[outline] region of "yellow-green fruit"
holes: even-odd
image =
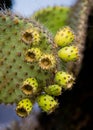
[[[66,89],[71,88],[73,84],[75,79],[74,79],[73,75],[69,74],[69,73],[62,71],[58,71],[55,76],[55,82],[61,86]]]
[[[71,61],[75,61],[79,59],[79,52],[78,47],[74,46],[67,46],[69,47],[64,47],[58,51],[58,55],[62,60],[66,62]]]
[[[67,26],[68,27],[64,27],[64,28],[59,30],[56,34],[54,38],[55,43],[59,46],[64,47],[62,46],[67,46],[72,43],[75,39],[75,37],[74,33],[71,28]]]
[[[37,93],[38,89],[38,83],[36,79],[34,78],[27,78],[23,83],[22,88],[21,88],[24,94],[29,95],[33,95]]]
[[[25,30],[22,34],[22,41],[27,44],[31,44],[35,45],[39,44],[40,39],[40,35],[37,29],[33,28],[32,28]]]
[[[51,54],[43,54],[40,59],[39,62],[39,66],[43,69],[47,70],[52,69],[56,66],[56,61],[55,57]]]
[[[37,99],[37,102],[41,109],[46,112],[49,113],[53,112],[57,107],[58,105],[58,103],[53,97],[46,94],[42,94],[44,95],[40,95]]]
[[[45,87],[45,92],[50,95],[57,96],[61,95],[62,89],[62,87],[56,84],[52,85],[51,85],[47,87]]]
[[[36,61],[40,58],[42,53],[41,52],[39,48],[30,48],[32,49],[28,49],[25,55],[25,60],[28,62],[32,62]]]
[[[17,115],[21,117],[25,117],[29,115],[32,109],[33,104],[32,103],[27,97],[26,99],[22,99],[17,105],[16,110]]]

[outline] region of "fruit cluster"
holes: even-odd
[[[23,83],[22,90],[26,95],[28,95],[32,96],[38,93],[38,96],[36,97],[36,101],[43,111],[50,113],[54,111],[58,106],[58,102],[56,98],[57,96],[61,95],[62,91],[62,89],[67,89],[71,88],[75,80],[73,74],[69,74],[68,72],[61,70],[56,70],[55,74],[53,79],[50,80],[53,80],[52,84],[46,85],[48,86],[43,86],[41,90],[39,92],[39,86],[38,81],[34,78],[30,78],[26,79]],[[64,27],[63,29],[59,30],[56,34],[54,38],[54,41],[56,45],[58,50],[57,52],[58,58],[60,58],[62,61],[67,62],[71,61],[75,61],[79,59],[79,52],[77,47],[73,45],[69,45],[72,44],[74,41],[75,43],[75,35],[71,29],[70,27]],[[21,117],[25,115],[26,114],[27,116],[30,112],[32,108],[32,103],[30,99],[28,102],[28,99],[22,99],[18,104],[17,109],[16,107],[17,114],[21,116]],[[43,61],[41,66],[40,64],[39,64],[43,70],[45,69],[50,71],[54,66],[56,63],[51,55],[41,56],[41,58],[39,62]],[[23,113],[20,114],[20,113],[24,107]],[[28,109],[29,107],[30,104],[31,109]],[[25,113],[24,111],[25,109]],[[31,103],[28,103],[29,102]]]

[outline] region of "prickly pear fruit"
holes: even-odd
[[[26,99],[24,99],[20,100],[18,104],[17,103],[16,111],[17,115],[21,117],[25,117],[29,115],[32,109],[33,104],[32,103],[27,97]]]
[[[59,30],[56,34],[54,38],[54,40],[57,45],[62,47],[70,45],[75,39],[75,37],[74,33],[70,27],[67,26]]]
[[[38,61],[42,54],[41,50],[38,48],[30,48],[32,49],[28,49],[25,55],[25,60],[28,62],[33,62]]]
[[[57,84],[53,84],[55,85],[50,85],[46,87],[45,88],[45,92],[50,95],[55,96],[57,96],[61,95],[62,89],[62,87]]]
[[[58,103],[53,97],[46,94],[44,94],[37,97],[37,102],[41,109],[46,112],[49,113],[53,112],[57,107],[58,105]]]
[[[54,56],[51,54],[43,54],[40,59],[39,61],[39,65],[42,69],[49,70],[54,68],[56,64],[56,60]]]
[[[29,44],[32,45],[30,44],[35,45],[39,44],[40,38],[39,31],[35,28],[31,28],[26,30],[22,33],[22,41],[26,43],[27,44]]]
[[[78,47],[74,46],[67,46],[69,47],[64,47],[58,51],[58,55],[63,61],[67,62],[71,61],[75,61],[79,59],[79,52]]]
[[[58,71],[55,75],[55,82],[61,86],[66,89],[71,88],[73,84],[75,79],[74,79],[73,75],[70,74],[66,72],[62,71]]]
[[[24,94],[29,95],[33,94],[33,95],[37,93],[38,89],[38,83],[36,79],[34,78],[27,78],[23,83],[22,88],[21,88]]]

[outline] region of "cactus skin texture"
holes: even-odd
[[[60,95],[62,91],[62,87],[68,88],[73,86],[74,79],[75,79],[73,74],[73,79],[68,72],[67,67],[64,63],[66,63],[58,56],[58,52],[62,47],[61,48],[56,45],[58,44],[54,42],[54,39],[50,33],[41,25],[35,21],[31,19],[26,19],[22,17],[16,15],[9,11],[1,11],[0,14],[0,103],[11,104],[15,103],[17,104],[16,111],[18,116],[24,117],[29,115],[32,109],[35,102],[38,102],[38,104],[44,112],[50,113],[53,112],[58,105],[58,102],[56,98]],[[57,75],[60,71],[64,72],[64,73]],[[71,34],[71,36],[67,33],[69,38],[73,36]],[[68,42],[72,42],[69,39]],[[70,86],[68,85],[70,82]],[[27,106],[29,106],[29,110],[28,108]],[[69,43],[66,44],[69,45]],[[72,62],[74,62],[73,59]],[[44,95],[41,94],[44,93]],[[66,79],[63,78],[65,77]]]
[[[46,27],[50,30],[48,31],[50,31],[54,34],[56,34],[57,30],[58,30],[63,26],[67,25],[66,21],[67,21],[69,15],[70,9],[71,8],[67,7],[61,6],[63,7],[59,6],[54,6],[52,7],[48,7],[40,10],[34,13],[32,17],[33,18],[37,20],[41,23]]]

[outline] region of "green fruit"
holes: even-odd
[[[42,54],[42,53],[39,48],[30,48],[32,49],[28,49],[25,55],[25,60],[28,62],[33,62],[38,61]]]
[[[34,78],[27,78],[23,83],[22,88],[21,88],[24,94],[29,95],[33,95],[37,93],[38,89],[38,83],[36,79]]]
[[[62,71],[58,71],[55,75],[55,82],[61,86],[66,89],[71,88],[73,84],[75,79],[74,79],[73,75],[70,74],[66,72]]]
[[[43,54],[39,60],[39,65],[42,69],[49,70],[55,68],[56,64],[56,60],[54,56],[51,54]]]
[[[63,61],[67,62],[71,61],[75,61],[79,59],[79,52],[78,47],[74,46],[67,46],[69,47],[64,47],[58,51],[58,55]]]
[[[26,43],[27,44],[29,44],[38,45],[40,40],[40,36],[39,31],[35,28],[28,28],[30,29],[26,29],[22,34],[22,41]]]
[[[21,117],[25,117],[29,115],[32,109],[33,104],[32,103],[27,97],[26,99],[22,99],[17,105],[16,110],[17,115]]]
[[[52,85],[47,86],[49,87],[45,87],[45,89],[44,89],[46,93],[53,96],[57,96],[61,95],[62,89],[62,87],[56,84]]]
[[[62,46],[67,46],[72,43],[75,39],[75,37],[74,33],[70,27],[67,26],[59,30],[56,34],[54,38],[55,43],[59,46],[64,47]]]
[[[37,102],[41,109],[46,112],[49,113],[53,112],[57,107],[58,105],[58,103],[53,97],[46,94],[44,94],[37,97]]]

